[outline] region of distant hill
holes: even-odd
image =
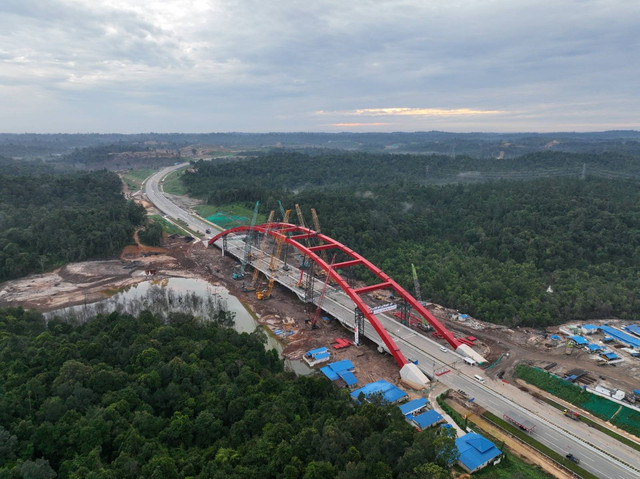
[[[234,132],[197,134],[184,133],[96,134],[0,134],[0,155],[21,158],[48,157],[53,158],[70,153],[77,149],[108,145],[143,145],[150,148],[159,147],[177,149],[190,145],[213,145],[236,149],[255,148],[276,148],[299,149],[313,148],[383,152],[436,153],[452,156],[463,154],[478,158],[506,158],[539,151],[560,151],[580,153],[599,153],[613,151],[640,155],[640,132],[632,129],[611,131],[582,133],[568,132],[546,133],[455,133],[435,131],[420,132],[366,133],[316,133],[302,132],[280,133],[238,133]]]

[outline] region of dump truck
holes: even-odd
[[[570,417],[570,418],[575,420],[579,420],[579,414],[576,412],[572,410],[568,409],[564,409],[563,412],[565,416]]]

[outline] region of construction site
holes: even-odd
[[[71,264],[50,273],[32,276],[0,285],[0,307],[17,306],[45,311],[99,300],[138,283],[175,277],[204,279],[229,291],[280,344],[282,357],[292,362],[306,362],[307,368],[318,369],[334,363],[351,365],[348,370],[335,372],[339,384],[354,389],[383,380],[406,391],[410,400],[446,391],[438,380],[444,375],[454,375],[463,366],[482,366],[482,376],[504,383],[512,383],[528,393],[543,394],[515,379],[515,368],[520,362],[535,366],[622,403],[634,402],[640,376],[640,361],[632,342],[623,343],[636,332],[630,323],[612,319],[575,323],[539,330],[528,328],[510,328],[484,322],[465,313],[423,301],[415,267],[409,263],[413,278],[412,293],[408,292],[361,256],[322,233],[317,213],[311,210],[312,228],[308,227],[299,208],[272,213],[264,224],[256,224],[257,204],[250,224],[199,238],[194,234],[165,236],[163,248],[150,248],[139,244],[127,247],[119,259]],[[445,367],[427,367],[421,358],[419,365],[429,376],[422,385],[414,376],[402,376],[402,367],[419,364],[417,358],[402,353],[396,345],[408,341],[432,342]],[[504,410],[504,419],[527,433],[535,434],[536,426],[513,410]],[[478,406],[461,393],[452,392],[448,401],[454,409],[473,410]],[[358,280],[366,270],[373,279],[366,283]],[[351,301],[349,308],[340,305],[343,297]],[[524,458],[532,455],[520,447]],[[509,446],[518,451],[517,441]],[[428,393],[420,392],[426,385]]]

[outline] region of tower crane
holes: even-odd
[[[420,286],[416,269],[413,263],[412,266],[412,273],[414,285],[415,294],[415,298],[417,299],[420,304],[424,304],[422,300]],[[420,316],[420,323],[418,324],[423,330],[428,331],[434,328],[428,323],[424,317]],[[409,318],[405,318],[406,322],[410,324]],[[409,316],[413,316],[409,313],[408,314]]]
[[[412,265],[411,263],[413,280],[414,284],[415,296],[418,301],[418,302],[422,303],[421,293],[420,288],[419,282],[416,269],[413,263]]]
[[[295,204],[295,207],[298,219],[299,224],[302,228],[306,228],[306,227],[303,215],[300,207],[299,204]],[[305,269],[309,267],[309,261],[307,257],[303,255],[302,260],[300,265],[300,269]],[[305,239],[305,243],[308,248],[310,246],[309,241],[308,239]]]
[[[251,248],[251,244],[253,237],[253,228],[255,225],[258,213],[259,205],[259,201],[257,201],[253,211],[253,213],[250,225],[250,229],[245,239],[245,245],[242,259],[241,260],[241,266],[234,268],[233,275],[233,279],[239,280],[244,278],[246,266],[249,261],[249,257]]]
[[[271,256],[271,259],[269,267],[270,271],[276,271],[278,267],[277,266],[278,261],[279,261],[282,250],[284,243],[284,237],[279,236],[276,242],[277,246],[275,254]],[[290,215],[291,210],[286,210],[283,216],[283,223],[287,223]]]
[[[316,233],[320,233],[320,225],[317,213],[315,209],[316,208],[311,208],[312,219],[314,224],[314,226]],[[326,250],[321,250],[320,253],[323,260],[328,263],[327,254]],[[327,273],[323,270],[322,269],[319,273],[320,276],[322,276]],[[324,244],[321,241],[320,244]]]
[[[329,283],[330,278],[330,274],[327,273],[325,282],[324,282],[320,297],[319,296],[317,307],[313,317],[310,322],[312,329],[318,329],[318,321],[320,317],[321,312],[323,303],[325,298]],[[330,266],[329,264],[330,269],[334,262],[336,257],[335,252],[332,258]]]
[[[255,266],[250,286],[247,288],[243,286],[243,291],[250,291],[255,289],[258,277],[260,270]],[[268,239],[268,234],[265,234],[262,240],[258,254],[257,258],[256,263],[260,262],[264,256],[264,253]],[[272,209],[267,220],[267,224],[272,223],[275,213]]]
[[[266,289],[262,290],[256,289],[256,298],[260,300],[269,299],[271,295],[275,281],[275,278],[277,274],[278,264],[284,242],[284,237],[277,237],[276,249],[275,253],[272,254],[270,262],[269,269],[273,272],[273,276],[269,279],[268,284]],[[286,210],[283,216],[283,223],[287,223],[291,210]]]

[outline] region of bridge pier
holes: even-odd
[[[416,364],[409,362],[400,369],[400,373],[401,381],[409,387],[416,390],[421,390],[427,388],[430,382],[426,375],[418,368]]]

